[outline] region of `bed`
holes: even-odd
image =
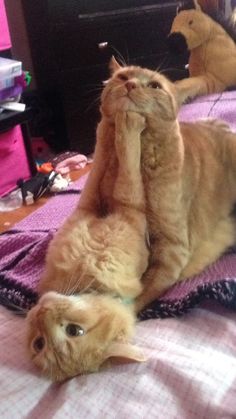
[[[66,216],[71,212],[86,181],[84,177],[70,187],[67,194],[55,196],[44,206],[0,236],[0,381],[1,385],[0,398],[0,418],[81,418],[109,418],[126,419],[130,418],[223,419],[236,418],[236,250],[232,249],[218,261],[201,274],[173,287],[163,297],[141,313],[134,340],[142,348],[148,359],[145,363],[137,364],[116,365],[99,373],[76,377],[61,384],[51,383],[40,375],[28,358],[25,346],[25,319],[20,315],[37,301],[35,289],[42,270],[46,248],[58,227]],[[219,117],[225,120],[236,130],[236,91],[196,99],[193,103],[183,106],[180,113],[180,120],[193,120],[197,118]]]

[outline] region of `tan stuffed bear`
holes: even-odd
[[[190,52],[189,65],[189,71],[190,77],[176,82],[180,95],[180,103],[183,103],[186,99],[191,97],[224,91],[228,87],[236,85],[236,45],[234,41],[223,28],[220,24],[216,23],[213,19],[201,11],[199,6],[197,10],[193,9],[181,11],[174,19],[169,36],[169,40],[172,45],[172,49],[181,44],[185,44]]]

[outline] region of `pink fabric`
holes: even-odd
[[[87,157],[83,155],[79,154],[72,157],[66,159],[56,165],[55,170],[62,175],[64,175],[70,173],[71,171],[80,169],[85,167],[91,160],[87,159]]]
[[[236,314],[223,309],[219,311],[206,307],[197,309],[181,319],[151,320],[137,324],[135,340],[148,357],[147,362],[115,366],[101,372],[84,376],[79,376],[62,384],[52,384],[41,376],[29,361],[25,352],[25,321],[0,307],[0,377],[1,382],[0,403],[0,417],[6,419],[18,418],[91,419],[165,419],[232,419],[236,417]]]
[[[5,7],[4,0],[0,0],[0,51],[3,50],[5,50],[11,48],[11,41],[9,32],[7,19]]]
[[[195,121],[202,118],[204,119],[208,118],[215,119],[219,119],[223,120],[228,123],[232,130],[236,132],[236,120],[235,116],[236,102],[236,90],[215,94],[214,94],[197,98],[190,103],[182,106],[179,113],[179,120],[184,121]]]
[[[172,318],[164,320],[155,319],[139,323],[136,329],[135,341],[144,351],[148,358],[147,362],[140,364],[121,365],[93,374],[77,377],[62,384],[52,384],[41,376],[32,365],[25,352],[25,321],[0,307],[0,417],[8,419],[21,417],[33,419],[43,418],[70,419],[78,418],[83,419],[145,419],[234,419],[236,415],[236,313],[222,308],[215,308],[209,305],[194,310],[179,319]],[[72,210],[74,197],[69,195],[63,202],[63,206],[59,205],[61,197],[54,197],[43,209],[36,212],[16,226],[22,234],[32,235],[32,226],[41,232],[56,228]],[[230,273],[235,276],[236,268],[235,261],[228,256],[224,256],[225,266],[221,274],[225,277]],[[204,117],[217,109],[218,102],[208,102]],[[229,104],[224,102],[222,106],[226,115],[231,117],[232,99]],[[180,283],[176,289],[176,294],[179,299],[184,291]],[[216,275],[221,266],[219,261],[212,268]],[[187,108],[183,109],[185,119],[189,119]],[[41,255],[36,251],[32,255],[34,260]],[[185,284],[191,290],[191,280]],[[21,245],[19,239],[15,239],[17,246]],[[169,299],[173,290],[168,292]],[[198,107],[202,109],[201,102]]]
[[[19,125],[4,133],[0,133],[0,174],[0,196],[4,195],[16,187],[18,179],[27,179],[31,176],[26,156],[23,138],[20,126]]]

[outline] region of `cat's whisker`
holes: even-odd
[[[59,360],[59,355],[54,349],[54,347],[52,350],[56,363],[59,370],[61,370],[61,366]]]
[[[96,106],[97,109],[97,104],[100,102],[101,98],[101,93],[104,86],[101,86],[103,87],[96,89],[98,90],[94,90],[94,92],[98,92],[98,93],[94,99],[89,104],[89,105],[82,111],[86,113],[87,112],[91,109]],[[76,108],[75,109],[73,112],[73,116],[76,116],[78,114],[79,110],[80,109]],[[87,91],[85,95],[84,93],[85,100],[86,98],[88,92]],[[90,93],[93,92],[91,89]]]
[[[86,95],[94,92],[102,92],[104,86],[102,85],[98,86],[100,87],[96,87],[92,89],[90,89],[86,91]]]
[[[75,294],[75,293],[78,288],[78,286],[79,282],[77,282],[73,287],[68,289],[66,295],[70,296]]]
[[[109,45],[112,50],[116,53],[119,59],[119,60],[124,67],[126,67],[127,66],[124,56],[120,53],[118,49],[112,45]]]
[[[101,82],[97,83],[94,83],[86,84],[85,87],[91,86],[92,87],[101,87],[102,86]]]
[[[66,289],[64,290],[64,294],[67,295],[72,295],[71,291],[70,293],[71,287],[71,283],[75,281],[74,280],[76,277],[76,271],[72,272],[72,273],[70,277],[69,282],[67,285]],[[77,286],[78,280],[75,285],[71,288],[73,289]]]
[[[79,275],[78,274],[75,270],[70,277],[69,283],[68,284],[65,290],[64,289],[64,294],[69,296],[74,294],[75,290],[77,289],[80,282],[81,282],[81,278],[77,276]],[[75,286],[70,287],[72,281],[74,284],[74,285]],[[74,283],[74,278],[75,280],[76,278],[76,282]]]
[[[85,112],[87,112],[92,108],[96,106],[94,105],[98,106],[97,105],[100,101],[100,95],[96,98],[95,98],[85,110]]]
[[[95,280],[95,278],[92,278],[92,279],[87,285],[84,289],[83,287],[83,293],[86,293],[87,291],[91,286],[94,282]],[[78,287],[78,283],[79,285],[80,280],[78,280],[73,289],[73,294]]]
[[[50,367],[49,372],[49,376],[50,380],[53,380],[53,370],[51,362],[49,365]]]
[[[62,294],[66,294],[66,291],[68,287],[68,283],[66,282],[65,281],[64,286],[60,291]],[[71,277],[69,278],[69,282],[70,284]]]
[[[126,49],[127,63],[126,65],[129,65],[130,61],[129,53],[128,48],[127,42],[125,46]]]
[[[160,71],[165,62],[167,58],[166,56],[165,56],[158,66],[157,65],[156,69],[153,71],[158,72],[160,73]]]

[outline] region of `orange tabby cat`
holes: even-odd
[[[142,151],[142,171],[146,196],[146,209],[151,248],[149,267],[143,277],[144,290],[137,300],[136,307],[137,311],[161,295],[172,285],[178,281],[198,273],[215,260],[231,245],[235,242],[235,220],[230,216],[236,199],[236,134],[232,133],[226,124],[218,121],[202,121],[194,123],[179,123],[177,119],[177,110],[178,92],[175,86],[162,75],[139,67],[122,67],[113,59],[112,63],[113,75],[103,91],[101,109],[104,117],[112,122],[119,111],[131,111],[138,112],[145,117],[146,126],[141,135]]]
[[[114,59],[111,65],[113,73],[102,94],[101,103],[102,120],[99,124],[94,166],[81,198],[79,210],[66,224],[53,241],[48,253],[46,274],[41,284],[41,293],[52,289],[62,293],[79,291],[91,287],[102,293],[108,291],[120,295],[137,296],[136,311],[158,297],[176,282],[197,273],[220,256],[224,250],[235,242],[235,223],[231,215],[236,196],[236,137],[224,123],[214,121],[190,123],[179,123],[177,119],[178,105],[178,92],[174,84],[158,73],[138,67],[121,67]],[[108,315],[118,305],[129,317],[131,310],[109,296],[86,294],[79,297],[69,297],[52,294],[46,294],[29,316],[31,324],[30,340],[35,362],[45,367],[49,374],[52,364],[54,378],[70,376],[82,371],[96,369],[106,358],[110,346],[117,344],[117,335],[107,342],[104,333],[112,324],[112,317]],[[124,216],[124,211],[138,196],[136,186],[141,184],[140,173],[136,166],[133,151],[135,140],[140,141],[140,135],[132,135],[132,124],[123,124],[124,140],[122,150],[117,149],[117,118],[129,112],[138,113],[145,118],[145,129],[141,130],[141,162],[146,204],[146,212],[151,248],[148,268],[143,276],[143,291],[138,280],[145,268],[147,254],[144,245],[145,215],[139,212],[140,227],[138,250],[134,240],[131,246],[129,229],[124,248],[118,240],[117,225],[113,223],[114,232],[112,237],[116,243],[112,268],[107,276],[105,265],[107,261],[103,254],[105,235],[95,235],[96,252],[92,262],[88,261],[84,272],[81,254],[85,259],[89,255],[91,243],[94,243],[94,228],[90,240],[85,239],[88,229],[84,226],[83,235],[75,233],[83,226],[83,217],[92,217],[91,228],[97,226],[100,231],[110,218],[97,218],[111,213],[115,216],[117,201],[111,197],[117,191],[116,184],[120,166],[130,180],[122,193],[122,203],[120,215]],[[76,340],[66,337],[65,329],[70,322],[80,326],[80,314],[77,309],[77,303],[84,300],[82,322],[86,315],[92,325],[78,330]],[[130,293],[130,274],[123,276],[129,267],[124,257],[125,249],[131,251],[129,263],[136,264],[143,255],[145,262],[136,271],[136,292]],[[46,334],[53,334],[54,324],[62,332],[57,339],[46,343],[42,333],[50,307],[52,312]],[[88,352],[89,360],[82,361],[88,347],[81,345],[80,335],[90,328],[99,335],[85,334],[82,339],[92,337]],[[100,316],[100,301],[106,297],[110,301],[104,330]],[[137,219],[125,217],[127,228],[136,227]],[[120,314],[113,319],[122,319],[122,324],[125,329],[125,315]],[[54,365],[61,365],[62,361],[69,365],[62,371]],[[83,244],[80,253],[74,252],[78,242]],[[68,304],[57,310],[59,301]],[[55,350],[55,341],[59,346],[59,354]],[[121,336],[130,335],[123,329]],[[51,351],[46,361],[48,346]],[[89,273],[95,267],[99,275],[93,271]],[[119,250],[120,246],[123,251],[121,256]],[[94,306],[95,312],[90,310]],[[123,285],[117,288],[118,283]]]
[[[110,358],[119,357],[142,361],[143,357],[140,350],[129,343],[134,330],[135,320],[133,303],[127,303],[127,298],[132,300],[140,294],[142,288],[140,279],[147,267],[148,251],[145,240],[146,228],[145,203],[143,185],[140,168],[141,154],[140,134],[144,127],[144,118],[133,112],[117,112],[115,118],[115,124],[112,128],[113,142],[117,157],[116,170],[117,174],[112,194],[112,211],[103,217],[99,216],[101,206],[97,199],[98,195],[93,180],[94,171],[99,175],[96,168],[101,149],[104,153],[102,139],[98,136],[93,172],[81,198],[79,206],[60,229],[48,248],[45,272],[39,286],[39,291],[43,294],[38,303],[28,314],[28,343],[33,362],[54,380],[62,380],[77,374],[96,370]],[[72,295],[82,291],[80,295]],[[104,214],[104,208],[100,213]]]

